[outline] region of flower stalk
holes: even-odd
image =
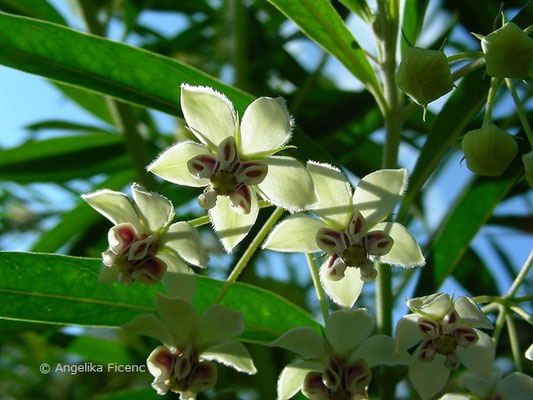
[[[321,310],[324,321],[327,321],[329,315],[325,298],[320,282],[320,280],[317,269],[316,264],[313,258],[312,254],[307,253],[306,256],[307,262],[315,291],[321,307]]]

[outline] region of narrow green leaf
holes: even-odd
[[[424,18],[429,0],[410,0],[412,1],[405,1],[402,25],[402,29],[403,33],[401,43],[402,54],[409,46],[409,42],[411,46],[415,46],[419,34],[422,28]]]
[[[102,173],[108,173],[127,168],[130,164],[129,158],[125,152],[121,137],[117,135],[99,134],[55,138],[25,143],[16,147],[0,151],[0,179],[10,180],[21,183],[36,182],[62,182],[76,178],[83,178]]]
[[[104,128],[94,125],[83,124],[71,121],[52,119],[54,120],[45,120],[30,124],[25,126],[25,129],[33,131],[50,130],[56,130],[75,131],[88,132],[111,133]]]
[[[46,0],[0,0],[0,10],[33,18],[44,20],[62,25],[67,25],[65,19]]]
[[[373,70],[360,46],[346,27],[343,21],[328,0],[268,0],[299,27],[308,37],[334,56],[381,101],[382,97],[381,87]]]
[[[498,295],[498,291],[496,286],[494,277],[487,266],[471,246],[469,247],[461,258],[453,272],[453,277],[467,290],[474,296],[481,295]]]
[[[358,15],[365,21],[369,19],[372,15],[367,3],[366,0],[339,0],[344,6],[352,12]]]
[[[467,250],[471,241],[489,218],[494,209],[498,205],[522,174],[522,167],[518,156],[508,169],[505,174],[497,178],[489,177],[477,177],[472,182],[463,192],[449,212],[441,226],[427,256],[427,264],[422,271],[415,292],[415,297],[435,292],[448,276],[452,273]]]
[[[403,199],[397,218],[400,222],[406,215],[407,211],[426,181],[435,169],[444,154],[464,129],[485,102],[490,84],[490,79],[484,77],[485,71],[479,70],[470,74],[462,80],[458,87],[448,100],[436,118],[429,132],[409,181],[409,187]]]
[[[154,312],[153,298],[161,286],[150,287],[136,284],[129,287],[118,283],[104,284],[97,283],[97,277],[102,260],[49,254],[35,253],[0,252],[0,302],[3,306],[0,311],[0,319],[10,319],[35,322],[102,327],[117,327],[124,324],[140,313]],[[320,327],[309,314],[276,294],[247,284],[234,283],[221,303],[231,308],[241,311],[244,317],[245,331],[239,338],[244,341],[263,343],[273,340],[289,329],[299,326],[308,326],[320,332]],[[197,275],[197,286],[194,301],[199,312],[212,303],[225,282]]]

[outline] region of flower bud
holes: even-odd
[[[408,48],[403,57],[396,75],[396,83],[399,89],[403,91],[419,105],[425,105],[439,98],[453,89],[453,81],[446,55],[441,51],[431,50],[414,47]]]
[[[517,154],[518,146],[513,136],[493,125],[494,124],[490,124],[479,129],[473,130],[467,133],[462,140],[462,147],[468,168],[473,172],[479,175],[486,176],[498,176],[502,174]]]
[[[328,258],[326,265],[327,271],[326,276],[329,280],[336,281],[343,279],[345,275],[345,271],[347,267],[343,260],[337,256],[332,256]]]
[[[215,363],[211,361],[201,361],[196,364],[189,377],[187,390],[196,393],[208,390],[215,386],[217,379],[217,368]]]
[[[121,254],[127,250],[129,246],[133,243],[137,235],[135,227],[130,223],[121,223],[111,228],[108,232],[108,240],[110,249],[113,253],[117,254]]]
[[[366,251],[370,254],[377,256],[381,256],[385,255],[389,253],[395,241],[385,232],[380,230],[378,231],[372,231],[367,233],[364,238],[364,243]]]
[[[201,154],[190,159],[187,163],[187,167],[190,173],[194,176],[198,178],[203,178],[210,179],[214,173],[217,164],[217,160],[215,156],[208,154]]]
[[[318,372],[309,372],[305,377],[303,384],[302,391],[305,397],[311,400],[329,400],[329,392],[322,380],[322,375]]]
[[[363,359],[359,359],[349,365],[346,371],[346,388],[351,394],[355,394],[360,393],[369,385],[372,378],[372,374],[370,369],[367,363]]]
[[[241,214],[249,214],[251,207],[252,195],[250,189],[247,185],[241,185],[238,189],[229,195],[232,209]]]
[[[522,156],[522,160],[524,165],[525,171],[525,177],[531,188],[533,188],[533,151],[530,151]]]
[[[171,375],[173,367],[173,356],[171,352],[164,346],[158,346],[149,356],[147,360],[147,364],[149,372],[158,380],[167,380]]]
[[[458,357],[455,353],[450,353],[446,355],[446,359],[445,359],[444,364],[448,369],[454,370],[458,369],[461,363]]]
[[[439,328],[437,324],[433,321],[429,319],[425,318],[421,318],[416,322],[417,329],[419,333],[423,340],[427,340],[436,339],[439,335]]]
[[[533,60],[533,39],[528,36],[524,31],[513,22],[509,22],[499,29],[484,37],[481,42],[481,46],[486,59],[487,72],[490,76],[498,78],[511,78],[526,79],[528,74],[529,68]]]
[[[346,248],[345,241],[343,237],[343,233],[329,228],[321,228],[317,231],[316,238],[316,242],[319,248],[325,252],[329,254],[339,254],[343,252]]]
[[[156,258],[148,258],[144,260],[135,267],[131,273],[131,278],[136,281],[149,285],[153,285],[158,283],[161,280],[165,273],[167,268],[166,264],[160,260]]]

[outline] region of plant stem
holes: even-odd
[[[488,94],[485,111],[482,125],[483,127],[489,125],[492,121],[492,112],[496,94],[498,88],[500,83],[500,78],[491,78],[491,85]]]
[[[276,208],[262,227],[235,266],[228,277],[226,282],[215,301],[215,303],[219,303],[226,294],[233,282],[235,282],[243,270],[270,230],[284,213],[285,211],[280,208]]]
[[[525,321],[531,325],[533,325],[533,315],[530,314],[525,310],[518,306],[511,306],[510,309],[512,311],[520,317]]]
[[[248,75],[249,77],[247,52],[248,44],[247,24],[246,11],[247,13],[246,7],[241,0],[232,0],[230,4],[233,22],[234,59],[235,81],[235,85],[239,88],[245,90],[249,90],[249,84]]]
[[[522,125],[530,143],[530,145],[533,149],[533,134],[531,126],[526,116],[522,107],[514,84],[511,79],[506,78],[505,81],[508,88],[514,101],[516,108],[516,110]]]
[[[530,270],[533,265],[533,250],[531,250],[526,260],[514,281],[513,282],[510,288],[504,297],[504,298],[508,299],[514,296],[525,279]]]
[[[316,264],[311,254],[307,253],[306,256],[308,266],[317,297],[320,303],[323,318],[325,323],[329,317],[328,310],[323,291],[321,286]]]
[[[493,333],[493,339],[495,347],[496,347],[502,330],[505,323],[506,316],[507,312],[506,308],[500,305],[499,304],[498,310],[499,308],[499,312],[496,321]]]
[[[506,315],[506,320],[508,331],[511,349],[516,370],[519,372],[522,372],[521,351],[520,351],[518,339],[515,324],[512,315]]]
[[[463,52],[452,55],[448,57],[447,56],[447,60],[450,64],[451,63],[468,59],[478,59],[483,57],[484,56],[482,51],[477,51],[473,52]]]

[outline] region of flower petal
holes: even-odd
[[[281,252],[292,252],[313,253],[321,250],[316,243],[316,235],[317,231],[326,226],[323,222],[315,218],[312,218],[302,213],[298,213],[290,216],[274,227],[264,243],[263,248]]]
[[[261,97],[252,102],[244,112],[240,128],[241,136],[241,144],[240,144],[242,155],[249,157],[255,153],[260,153],[276,149],[288,142],[291,136],[293,121],[287,110],[285,100],[280,97],[275,98]]]
[[[82,195],[82,198],[94,209],[116,225],[127,222],[133,224],[137,232],[143,231],[140,221],[140,217],[131,200],[124,194],[120,192],[104,189],[88,194]]]
[[[340,280],[336,281],[327,278],[326,273],[327,273],[326,262],[320,267],[320,279],[326,293],[335,303],[347,308],[351,308],[359,296],[364,282],[361,279],[359,268],[348,267],[345,271],[345,277]]]
[[[439,398],[439,400],[469,400],[472,398],[468,396],[456,393],[448,393]]]
[[[189,266],[173,251],[168,250],[166,251],[161,251],[157,253],[156,257],[163,261],[167,267],[167,273],[171,272],[176,273],[186,274],[191,272]]]
[[[160,292],[158,292],[155,297],[155,304],[159,315],[162,321],[174,338],[176,347],[181,346],[191,341],[191,336],[194,330],[196,321],[196,314],[193,305],[188,301],[182,298],[176,297],[169,297],[164,295]]]
[[[156,339],[169,346],[175,346],[174,340],[170,332],[154,314],[144,314],[137,316],[126,324],[122,326],[123,329],[139,335],[148,336]]]
[[[463,380],[463,384],[466,389],[471,392],[483,398],[487,398],[490,392],[492,392],[501,381],[502,379],[502,373],[498,371],[493,371],[489,377],[480,377],[476,375],[472,374],[465,374]]]
[[[304,209],[317,201],[313,183],[311,177],[303,165],[299,163],[296,159],[290,157],[272,156],[263,160],[268,164],[268,172],[264,180],[258,186],[263,197],[269,202],[279,207],[292,211],[298,211]]]
[[[99,272],[98,279],[99,283],[104,283],[117,282],[119,279],[120,272],[116,266],[112,266],[102,265]]]
[[[411,361],[411,357],[407,351],[395,352],[395,342],[393,338],[389,336],[379,334],[370,337],[362,342],[354,353],[351,355],[350,360],[365,359],[370,368],[379,365],[395,366],[396,365],[408,365]]]
[[[374,226],[373,230],[382,230],[390,236],[393,240],[393,245],[390,251],[386,255],[379,257],[379,260],[388,264],[392,264],[407,268],[417,266],[421,266],[425,264],[425,259],[416,240],[414,238],[406,229],[403,225],[395,222],[386,222],[384,223],[380,223]]]
[[[181,107],[186,121],[193,134],[203,143],[208,145],[211,149],[215,149],[219,144],[224,139],[235,134],[237,117],[232,103],[222,94],[208,87],[196,86],[190,86],[186,84],[182,84],[181,89]]]
[[[309,161],[306,166],[314,182],[319,203],[312,208],[314,213],[329,225],[343,231],[347,227],[353,208],[351,186],[347,179],[339,169],[330,165]]]
[[[490,336],[479,330],[475,329],[476,332],[479,338],[477,342],[473,345],[471,345],[466,348],[458,347],[455,351],[462,363],[472,372],[477,375],[484,377],[489,377],[493,364],[495,350],[494,348],[494,344]]]
[[[368,175],[362,178],[354,192],[353,199],[353,204],[361,213],[364,217],[367,223],[367,227],[370,228],[381,221],[391,213],[403,194],[407,184],[407,170],[403,169],[397,169],[379,170]]]
[[[290,330],[274,341],[267,345],[271,347],[279,347],[293,352],[303,359],[312,360],[322,360],[326,352],[324,339],[314,330],[308,327],[298,327]]]
[[[150,233],[156,232],[160,229],[168,224],[174,217],[174,209],[172,203],[165,197],[157,193],[145,191],[139,184],[134,183],[132,186],[132,196],[147,225],[145,229]]]
[[[196,287],[196,278],[194,274],[184,273],[167,272],[167,273],[163,279],[163,284],[165,288],[171,297],[179,297],[184,299],[190,302],[193,300],[194,294]]]
[[[529,360],[533,361],[533,342],[526,351],[525,354],[525,358]]]
[[[452,300],[448,294],[444,293],[436,293],[431,295],[411,299],[407,301],[407,306],[412,312],[430,319],[434,321],[441,319],[449,310],[452,305]]]
[[[255,194],[252,194],[250,212],[247,214],[241,214],[236,212],[231,209],[229,197],[223,196],[218,196],[216,206],[209,210],[209,215],[215,230],[222,244],[229,254],[235,246],[246,237],[256,220],[259,210]]]
[[[423,400],[429,399],[441,390],[448,380],[451,371],[444,365],[443,356],[439,354],[431,361],[421,361],[418,357],[414,357],[408,369],[408,376],[414,388],[419,394]]]
[[[244,329],[242,313],[228,308],[219,304],[212,304],[205,309],[199,319],[197,333],[195,339],[195,343],[196,349],[200,351],[205,348],[212,346],[219,343],[226,342],[233,339],[241,333]]]
[[[519,400],[530,400],[533,393],[533,378],[529,376],[519,372],[513,372],[505,377],[497,387],[495,392],[501,395],[506,399]]]
[[[454,307],[462,321],[466,323],[469,327],[478,328],[492,329],[493,327],[490,321],[471,298],[465,296],[461,296],[454,302]]]
[[[201,359],[213,360],[235,369],[240,372],[243,372],[249,374],[255,374],[257,371],[250,354],[244,345],[236,341],[231,341],[208,348],[201,354]]]
[[[165,180],[176,184],[193,187],[201,187],[209,184],[209,180],[205,179],[199,178],[191,174],[188,168],[188,161],[195,157],[204,154],[210,154],[211,152],[206,146],[192,141],[182,141],[163,151],[147,168],[147,170]]]
[[[334,354],[342,357],[346,356],[370,335],[373,329],[373,320],[367,312],[361,308],[357,310],[342,310],[336,311],[331,314],[326,322],[326,337],[333,350]]]
[[[197,230],[187,222],[182,221],[172,224],[162,239],[162,244],[174,251],[187,262],[196,266],[205,267],[209,258],[205,250],[202,245],[202,240]]]
[[[277,400],[287,400],[293,397],[302,388],[304,379],[309,372],[322,372],[323,367],[320,362],[310,361],[297,361],[287,365],[282,371],[278,379],[277,392],[278,395]]]
[[[417,322],[421,317],[416,314],[410,314],[402,317],[398,322],[396,326],[395,333],[395,351],[399,352],[403,350],[408,350],[417,344],[422,341],[422,340],[418,332]]]

